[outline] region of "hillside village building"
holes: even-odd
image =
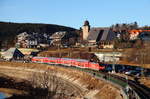
[[[72,31],[68,32],[64,31],[60,31],[56,32],[51,35],[45,33],[39,34],[41,33],[29,33],[25,32],[21,33],[18,35],[17,34],[17,38],[16,47],[27,48],[45,48],[51,46],[68,46],[72,44],[74,45],[75,42],[77,42],[77,35],[76,33]]]
[[[23,53],[16,48],[11,48],[9,49],[5,52],[2,54],[2,58],[6,60],[18,60],[23,59],[24,55]]]
[[[48,44],[49,46],[50,42],[49,35],[44,33],[45,34],[34,33],[30,33],[30,34],[26,32],[22,32],[24,33],[19,33],[21,34],[17,35],[17,41],[16,45],[17,47],[28,48],[37,48],[39,45],[44,44]]]
[[[148,35],[146,36],[144,35],[146,34],[150,34],[145,32],[150,32],[150,30],[132,30],[130,31],[129,32],[130,36],[130,40],[135,40],[139,38],[137,37],[142,35],[143,37],[148,37]]]
[[[121,59],[122,55],[122,53],[120,52],[112,52],[114,53],[110,52],[96,52],[98,53],[94,53],[98,58],[100,61],[101,62],[115,62],[113,61],[117,62]]]
[[[115,32],[114,32],[109,28],[100,28],[102,27],[94,28],[90,28],[89,22],[86,20],[84,23],[83,27],[82,28],[82,33],[83,31],[82,38],[82,39],[88,41],[89,45],[97,45],[101,48],[111,48],[115,47],[113,45],[113,41],[115,37],[116,37]]]
[[[62,39],[66,34],[66,31],[58,31],[60,32],[56,32],[52,35],[51,35],[50,39],[51,41],[51,45],[57,46],[61,45]]]

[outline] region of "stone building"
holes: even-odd
[[[90,28],[89,20],[88,22],[87,19],[84,23],[84,25],[82,27],[82,33],[83,31],[82,38],[83,40],[87,40],[89,34]]]
[[[114,32],[108,27],[98,27],[90,28],[89,21],[86,20],[84,23],[83,27],[82,28],[82,38],[83,38],[82,40],[87,42],[88,44],[88,45],[92,46],[96,45],[100,48],[111,48],[115,47],[112,45],[114,45],[113,41],[116,36],[115,32]]]

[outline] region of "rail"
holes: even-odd
[[[97,71],[96,70],[84,69],[76,67],[71,66],[67,66],[59,64],[56,65],[55,63],[55,66],[62,66],[66,68],[70,68],[79,70],[85,72],[86,72],[93,75],[94,76],[110,82],[111,83],[112,83],[119,86],[120,88],[121,86],[121,91],[122,91],[125,97],[125,99],[150,99],[150,91],[148,89],[144,88],[143,87],[143,86],[135,82],[130,80],[126,80],[125,78],[111,74],[106,73]]]
[[[71,66],[67,66],[59,64],[52,64],[50,65],[65,67],[66,68],[70,68],[82,71],[87,73],[99,79],[107,81],[112,84],[119,87],[123,96],[125,99],[131,99],[129,98],[128,98],[128,94],[127,94],[125,89],[126,85],[126,83],[122,81],[117,79],[110,76],[108,78],[106,77],[105,79],[105,74],[99,72],[95,70],[85,69],[80,68]],[[140,98],[135,98],[138,99]]]
[[[137,82],[130,80],[128,80],[128,84],[130,85],[132,91],[134,91],[134,93],[138,94],[138,96],[142,99],[150,99],[150,89],[144,86]],[[116,77],[121,80],[123,81],[127,80],[125,78],[114,75],[112,76]]]

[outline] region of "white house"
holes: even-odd
[[[115,61],[115,62],[119,61],[122,55],[122,53],[120,52],[96,52],[98,53],[94,53],[99,59],[101,62],[111,62]]]

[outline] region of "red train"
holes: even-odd
[[[42,63],[55,64],[61,64],[67,66],[73,66],[81,68],[87,68],[97,70],[104,70],[105,67],[101,66],[97,63],[88,61],[89,60],[82,59],[78,59],[66,58],[62,58],[48,57],[33,57],[32,60],[32,62]]]

